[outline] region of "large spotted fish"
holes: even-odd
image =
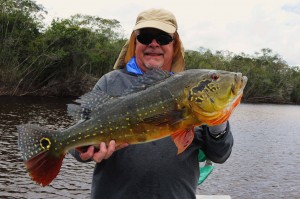
[[[43,186],[48,185],[59,173],[65,154],[71,149],[89,145],[95,145],[103,142],[107,143],[111,140],[115,140],[117,144],[127,143],[132,144],[143,143],[171,136],[178,149],[178,153],[183,152],[193,140],[194,135],[193,130],[195,126],[203,124],[214,125],[219,124],[227,120],[234,109],[240,102],[247,78],[240,73],[214,70],[193,69],[171,75],[169,72],[153,69],[138,78],[128,90],[121,96],[110,96],[100,91],[93,91],[84,95],[76,102],[81,103],[69,105],[69,113],[76,117],[85,118],[80,122],[63,131],[54,131],[31,124],[18,125],[19,139],[19,146],[28,171],[32,179]]]

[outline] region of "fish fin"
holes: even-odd
[[[192,142],[194,138],[194,129],[192,128],[188,128],[190,129],[186,129],[178,131],[172,134],[171,133],[171,137],[175,144],[178,149],[178,154],[182,153]]]
[[[132,86],[125,90],[123,94],[123,95],[127,95],[133,93],[144,90],[149,87],[158,83],[170,77],[171,76],[170,72],[163,70],[155,68],[148,71],[143,75],[139,76],[134,82],[133,80]]]
[[[168,111],[164,113],[162,113],[146,118],[143,119],[143,122],[154,125],[158,126],[162,126],[167,125],[167,124],[172,125],[179,122],[183,120],[183,117],[184,109],[179,109],[181,110],[174,110]]]
[[[83,95],[76,100],[74,102],[78,104],[68,104],[68,115],[73,117],[73,119],[78,120],[86,120],[93,116],[92,115],[93,110],[97,109],[102,106],[101,105],[109,100],[115,98],[102,91],[98,90],[94,90],[92,91],[87,93]]]
[[[25,162],[26,167],[32,180],[43,186],[45,186],[49,185],[58,174],[60,170],[65,154],[58,157],[52,155],[47,151],[43,151],[43,152],[26,161]]]
[[[53,179],[57,176],[60,170],[65,154],[62,149],[56,142],[56,137],[59,132],[57,131],[51,131],[47,129],[35,125],[29,124],[17,126],[19,136],[18,137],[18,144],[24,161],[28,172],[32,179],[34,181],[43,186],[45,186],[51,183]]]

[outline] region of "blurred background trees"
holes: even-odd
[[[300,95],[300,86],[299,88],[300,81],[299,77],[300,73],[299,67],[289,66],[278,54],[274,54],[271,49],[266,48],[252,55],[247,55],[243,53],[237,55],[227,51],[218,51],[214,54],[208,49],[201,48],[197,51],[186,51],[186,62],[187,68],[208,68],[232,71],[241,72],[248,77],[248,82],[244,94],[244,101],[252,102],[279,103],[299,103]]]
[[[1,9],[0,18],[0,67],[1,71],[0,76],[0,94],[21,95],[31,94],[72,95],[78,95],[91,87],[100,76],[110,71],[125,41],[123,37],[120,23],[116,20],[84,15],[76,15],[72,16],[68,19],[54,19],[51,24],[47,27],[42,23],[43,18],[46,13],[43,7],[29,0],[0,0]]]
[[[86,15],[74,15],[67,19],[54,19],[50,25],[46,26],[43,22],[44,16],[48,13],[43,7],[30,0],[0,0],[0,95],[44,95],[65,96],[69,95],[78,96],[89,90],[102,75],[112,70],[115,61],[126,39],[122,33],[122,27],[118,20],[111,19],[104,19],[99,17]],[[243,53],[237,54],[227,51],[213,51],[200,46],[198,50],[186,50],[185,55],[187,69],[194,68],[206,68],[241,72],[249,78],[244,94],[243,101],[250,102],[281,103],[295,103],[300,104],[300,66],[290,66],[277,54],[273,53],[271,49],[265,48],[251,55]]]

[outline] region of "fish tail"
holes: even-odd
[[[53,179],[57,176],[60,170],[65,154],[64,150],[60,146],[57,141],[57,135],[61,132],[50,130],[35,125],[29,124],[17,126],[18,132],[18,144],[24,161],[28,172],[32,179],[34,181],[43,186],[46,186],[51,183]]]

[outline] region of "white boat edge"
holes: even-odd
[[[232,198],[228,195],[196,195],[196,199],[230,199]]]

